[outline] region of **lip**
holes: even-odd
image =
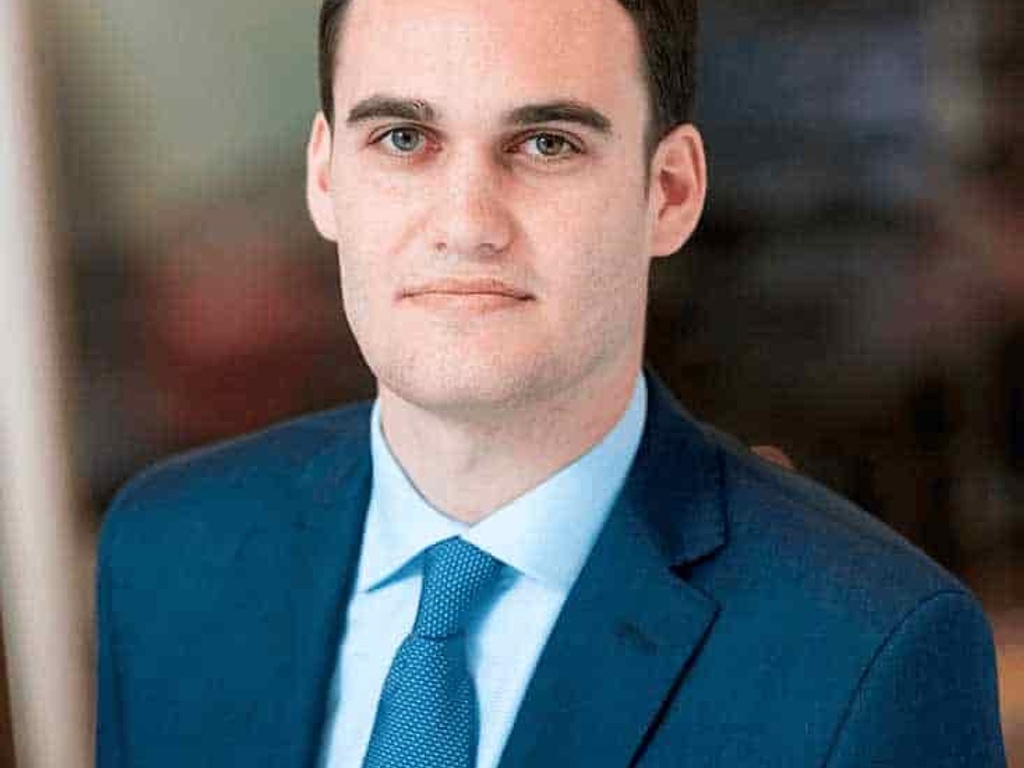
[[[450,278],[414,285],[404,289],[400,293],[400,298],[410,298],[430,296],[451,296],[458,297],[489,296],[520,300],[529,300],[533,298],[532,294],[506,282],[493,278],[474,278],[458,279]]]

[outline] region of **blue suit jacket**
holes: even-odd
[[[817,485],[760,461],[740,446],[689,418],[652,377],[646,430],[629,478],[544,650],[502,758],[501,768],[773,766],[875,767],[1004,766],[990,630],[976,602],[959,583],[882,524]],[[370,488],[369,410],[359,405],[306,418],[165,463],[128,484],[112,506],[102,532],[98,579],[99,633],[98,762],[100,768],[311,767],[320,749],[328,689],[336,661]]]

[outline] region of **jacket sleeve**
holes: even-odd
[[[989,626],[977,602],[965,592],[949,590],[928,597],[898,623],[878,649],[850,701],[842,723],[835,736],[826,764],[827,768],[904,768],[911,766],[934,768],[1006,768],[999,716],[994,647]]]
[[[122,714],[118,681],[119,676],[114,623],[114,610],[112,602],[111,564],[114,536],[112,522],[109,518],[102,531],[99,544],[96,586],[97,675],[96,728],[96,768],[123,768],[127,765],[123,756]]]

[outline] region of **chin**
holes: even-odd
[[[525,406],[543,397],[549,383],[537,364],[517,366],[505,359],[495,364],[467,364],[466,360],[449,360],[444,364],[413,366],[383,366],[375,371],[378,381],[403,400],[431,412],[469,415],[476,411],[492,414],[497,411]]]

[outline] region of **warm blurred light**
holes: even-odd
[[[998,668],[1003,729],[1008,753],[1011,757],[1024,754],[1024,612],[1019,609],[1011,609],[1002,612],[994,618],[994,632],[999,651]]]

